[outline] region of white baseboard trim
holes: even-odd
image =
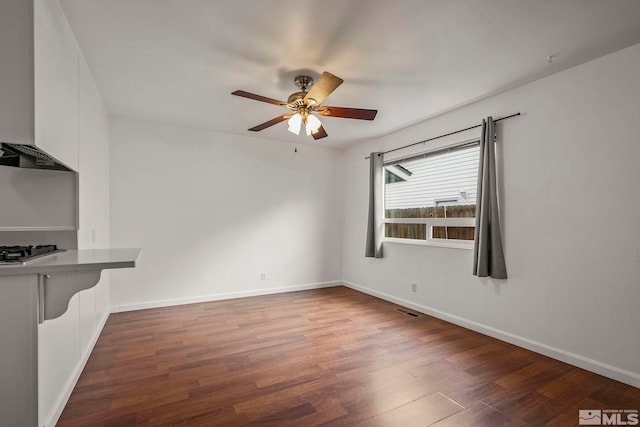
[[[109,316],[108,311],[99,322],[96,328],[89,344],[81,356],[71,376],[60,392],[57,400],[51,410],[44,423],[40,423],[45,427],[52,427],[56,425],[82,372],[101,333]]]
[[[205,302],[247,297],[288,292],[316,289],[339,286],[344,282],[341,281],[332,281],[328,282],[323,282],[297,285],[233,292],[216,294],[201,296],[163,300],[114,306],[111,307],[111,312],[113,313],[155,308],[204,302]]]
[[[353,289],[403,306],[437,318],[498,339],[572,365],[621,382],[640,389],[640,373],[632,372],[595,360],[551,346],[478,323],[464,318],[393,296],[389,294],[347,281],[342,281],[343,285]]]

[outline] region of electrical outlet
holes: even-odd
[[[261,281],[265,281],[267,278],[267,274],[263,272],[262,274],[261,272]]]
[[[411,286],[412,293],[413,292],[417,292],[417,285],[416,283],[412,283]]]

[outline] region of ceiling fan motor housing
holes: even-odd
[[[308,92],[302,91],[299,92],[296,92],[290,95],[287,102],[296,106],[300,106],[304,105],[304,98]]]

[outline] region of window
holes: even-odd
[[[455,247],[470,248],[474,239],[476,198],[479,154],[478,140],[460,146],[386,163],[385,168],[384,200],[385,206],[385,241],[426,244]]]

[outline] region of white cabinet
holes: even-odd
[[[108,163],[109,150],[108,143],[108,115],[100,94],[85,63],[81,60],[79,70],[79,124],[78,128],[79,144],[79,207],[80,215],[79,219],[78,240],[79,248],[83,249],[94,248],[104,248],[108,246],[108,210],[109,206]]]
[[[75,40],[58,1],[44,0],[34,0],[34,90],[35,144],[74,170],[78,169],[78,116],[79,74],[78,69],[79,55]]]
[[[48,421],[54,418],[58,418],[61,412],[59,408],[68,398],[66,390],[77,375],[77,368],[80,362],[80,354],[78,350],[80,346],[79,309],[79,293],[70,299],[67,311],[58,318],[38,325],[38,417],[40,426],[53,427]]]
[[[78,172],[78,249],[109,248],[109,180],[109,134],[108,113],[90,72],[80,53],[57,0],[35,0],[35,132],[36,144]],[[109,312],[109,294],[108,273],[104,271],[99,284],[74,296],[66,313],[39,326],[40,357],[39,388],[39,425],[52,425],[58,418]],[[65,351],[58,346],[65,342]]]
[[[79,142],[79,214],[78,245],[79,249],[104,248],[109,247],[109,130],[108,113],[86,63],[81,57],[79,65],[79,124],[78,128]],[[93,326],[93,331],[102,324],[109,311],[109,276],[106,270],[97,286],[81,293],[80,308],[81,329],[90,330]],[[83,352],[91,341],[83,340],[82,345]],[[94,318],[91,324],[90,314]]]
[[[79,173],[79,214],[78,249],[86,249],[107,248],[109,244],[108,210],[109,206],[108,166],[108,114],[100,94],[82,57],[79,64],[79,90],[78,121],[79,155],[78,169]],[[108,275],[106,271],[97,286],[81,292],[79,304],[80,340],[81,353],[88,351],[93,341],[95,332],[101,325],[109,311]]]

